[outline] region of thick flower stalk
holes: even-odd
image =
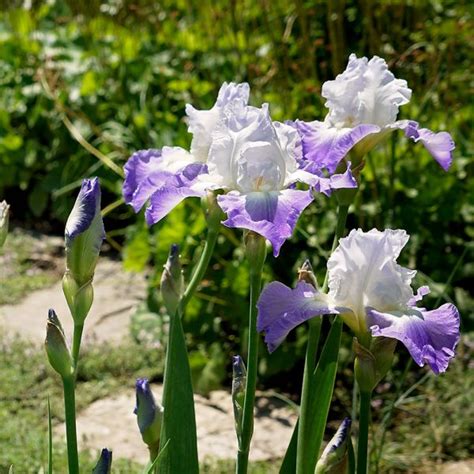
[[[302,137],[304,157],[307,162],[304,168],[310,171],[325,168],[331,172],[335,171],[349,151],[354,167],[358,167],[364,155],[396,129],[402,129],[406,136],[416,142],[421,142],[443,169],[447,171],[452,161],[452,151],[455,146],[450,134],[446,132],[435,133],[425,128],[420,128],[418,122],[411,120],[397,120],[399,107],[409,102],[412,93],[405,80],[395,78],[382,58],[375,56],[369,60],[365,57],[357,58],[355,54],[351,54],[345,71],[337,76],[335,80],[324,82],[321,95],[327,100],[325,104],[329,111],[324,121],[303,122],[298,120],[297,125]]]
[[[248,84],[231,84],[222,85],[215,107],[208,111],[197,111],[188,105],[186,110],[190,121],[189,129],[193,134],[190,152],[179,148],[164,147],[161,151],[147,150],[134,153],[125,166],[125,180],[123,189],[125,200],[137,212],[146,202],[150,202],[145,213],[148,224],[156,223],[186,197],[205,196],[210,191],[224,190],[217,198],[218,204],[227,215],[224,225],[254,231],[272,242],[274,256],[278,255],[281,245],[291,236],[299,216],[313,199],[311,191],[295,189],[296,182],[304,182],[316,191],[330,194],[333,189],[357,187],[349,168],[342,174],[323,175],[323,170],[306,171],[301,169],[303,157],[299,134],[294,124],[285,124],[272,121],[266,103],[260,109],[247,105],[249,91]]]
[[[352,230],[348,237],[340,239],[339,245],[328,260],[329,293],[323,293],[301,280],[294,290],[278,282],[270,283],[263,291],[258,304],[258,330],[265,333],[265,340],[271,352],[280,345],[291,330],[310,318],[327,314],[338,314],[353,331],[364,346],[369,347],[371,337],[393,338],[403,343],[418,365],[423,366],[426,362],[437,375],[446,370],[459,339],[459,314],[456,307],[449,303],[433,310],[416,306],[429,291],[429,287],[423,286],[414,294],[410,285],[416,271],[402,267],[395,262],[410,237],[402,230],[386,230],[382,232],[374,229],[368,232]]]

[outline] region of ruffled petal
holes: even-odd
[[[282,342],[286,337],[290,331],[300,324],[315,316],[327,314],[338,314],[339,310],[328,304],[327,296],[323,293],[319,293],[313,286],[305,282],[298,282],[296,288],[292,289],[279,282],[272,282],[264,288],[257,304],[258,311],[257,328],[259,332],[265,332],[265,341],[268,347],[269,352],[273,352]]]
[[[331,174],[335,172],[337,167],[340,162],[356,144],[369,135],[379,133],[382,129],[376,125],[366,124],[357,125],[355,128],[336,128],[331,126],[326,122],[312,121],[314,122],[307,122],[297,121],[297,125],[302,139],[303,155],[305,162],[304,169],[313,173],[319,173],[323,170],[327,170]]]
[[[298,218],[302,212],[312,202],[312,197],[309,191],[287,189],[287,190],[267,192],[254,192],[245,194],[235,191],[217,197],[219,205],[227,215],[228,219],[222,223],[229,227],[249,229],[258,233],[270,241],[273,247],[273,253],[276,258],[282,245],[292,234]]]
[[[205,187],[199,185],[193,186],[197,177],[206,171],[206,165],[199,163],[195,163],[188,165],[179,175],[169,175],[168,179],[165,185],[158,189],[151,195],[150,202],[150,206],[146,209],[145,216],[148,225],[155,224],[163,218],[177,206],[181,202],[188,197],[201,197],[205,195]]]
[[[447,369],[450,359],[454,357],[454,351],[460,336],[459,328],[460,324],[459,312],[453,304],[445,304],[435,310],[428,311],[422,308],[408,310],[404,312],[398,312],[384,313],[371,309],[367,311],[368,324],[373,336],[382,336],[396,339],[403,343],[417,364],[422,367],[427,362],[435,374],[439,374]]]
[[[330,196],[333,190],[344,188],[357,188],[357,181],[353,176],[351,170],[351,164],[349,161],[346,171],[341,174],[334,174],[328,177],[325,176],[320,173],[313,173],[303,170],[298,170],[291,175],[293,180],[299,181],[307,184],[313,187],[316,192],[323,193],[327,196]]]
[[[406,306],[408,300],[414,296],[410,284],[416,272],[402,267],[395,262],[409,238],[405,231],[387,229],[382,232],[374,229],[368,232],[353,229],[347,237],[340,239],[339,245],[328,260],[329,284],[329,293],[334,301],[340,304],[351,308],[356,315],[361,318],[365,318],[365,308],[369,306],[384,311],[391,311]]]
[[[175,176],[181,177],[181,181],[187,184],[197,176],[204,169],[202,163],[196,161],[194,157],[187,151],[179,147],[165,147],[161,150],[152,149],[139,151],[133,154],[127,162],[124,168],[125,172],[125,178],[123,186],[123,193],[126,203],[131,205],[137,213],[155,192],[171,182]]]
[[[455,144],[451,136],[448,132],[440,132],[436,133],[426,128],[419,128],[418,122],[410,120],[400,120],[389,126],[391,128],[395,128],[402,129],[407,137],[412,139],[415,143],[420,142],[424,145],[427,150],[445,171],[448,170],[452,162],[452,152],[455,148]]]

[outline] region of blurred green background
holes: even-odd
[[[148,269],[150,285],[148,297],[132,320],[131,330],[137,339],[144,331],[161,339],[164,318],[156,289],[170,243],[181,243],[183,262],[188,269],[198,256],[205,227],[199,201],[189,200],[152,229],[147,229],[142,215],[137,216],[121,201],[122,167],[132,151],[169,145],[189,146],[190,138],[183,116],[186,102],[203,109],[212,106],[222,81],[249,81],[253,105],[269,102],[273,119],[323,119],[326,113],[320,93],[322,83],[343,71],[349,54],[384,56],[395,76],[406,79],[413,92],[411,103],[401,108],[400,118],[412,118],[431,130],[449,130],[456,143],[453,167],[445,174],[424,149],[396,133],[368,157],[361,188],[348,220],[351,227],[404,228],[412,236],[400,262],[419,270],[415,284],[430,284],[432,293],[426,305],[452,300],[461,310],[463,333],[474,330],[473,281],[474,192],[472,127],[474,118],[472,60],[473,7],[470,1],[401,1],[343,0],[325,1],[245,0],[159,1],[132,0],[86,1],[3,1],[0,21],[0,198],[10,201],[14,225],[60,235],[82,178],[95,175],[101,178],[109,254],[123,257],[125,270],[139,272]],[[223,229],[210,269],[184,320],[197,391],[206,392],[221,385],[227,376],[230,357],[246,341],[247,271],[238,230]],[[300,221],[293,238],[283,246],[279,259],[268,257],[264,279],[293,283],[298,266],[308,257],[322,279],[335,223],[335,200],[319,196]],[[270,357],[262,344],[260,370],[261,387],[275,387],[293,394],[299,391],[306,330],[302,326]],[[348,335],[341,371],[350,369],[350,339]],[[401,348],[395,371],[404,369],[408,356]]]

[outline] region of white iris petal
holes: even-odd
[[[405,80],[396,79],[390,71],[384,59],[375,56],[369,61],[366,57],[358,58],[352,53],[345,71],[337,76],[335,80],[324,82],[321,94],[327,99],[326,106],[329,110],[326,120],[330,125],[339,128],[347,127],[352,128],[360,124],[372,124],[384,127],[396,121],[399,106],[408,103],[411,97],[411,89],[409,89]]]

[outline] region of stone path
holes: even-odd
[[[99,400],[93,403],[78,416],[77,424],[79,441],[82,447],[97,450],[103,446],[112,449],[115,457],[124,457],[140,462],[147,462],[148,452],[140,437],[133,411],[135,396],[133,390],[117,394],[110,398]],[[209,399],[195,395],[199,456],[201,460],[206,458],[231,459],[235,458],[237,446],[233,419],[231,398],[228,392],[221,390],[210,393]],[[292,411],[279,400],[260,396],[257,403],[257,410],[251,460],[269,460],[282,457],[290,440],[296,416]],[[153,385],[152,389],[157,399],[161,398],[162,385]],[[64,433],[64,427],[60,427],[57,434]]]
[[[91,311],[86,320],[84,334],[84,343],[91,339],[101,341],[119,341],[128,335],[129,317],[133,310],[145,293],[146,283],[143,274],[133,274],[123,271],[121,262],[100,258],[94,278],[94,289],[95,297]],[[47,312],[49,308],[53,308],[59,317],[67,335],[72,333],[72,320],[59,282],[50,287],[34,292],[25,298],[17,305],[5,305],[0,307],[0,327],[8,333],[17,333],[33,342],[44,343]]]

